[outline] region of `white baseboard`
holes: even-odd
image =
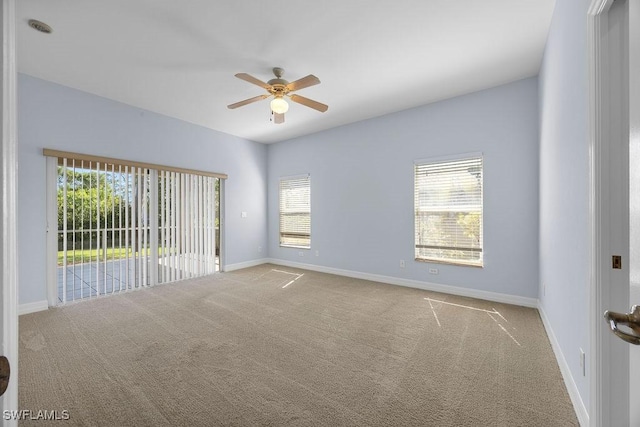
[[[562,375],[579,422],[581,426],[589,426],[589,415],[577,387],[561,348],[544,310],[540,305],[538,309],[544,326],[552,346],[555,356]]]
[[[512,295],[497,293],[455,286],[438,284],[416,280],[393,277],[355,271],[339,269],[317,265],[300,263],[277,259],[266,259],[265,261],[273,264],[344,276],[383,283],[420,289],[485,300],[516,305],[534,308],[538,308],[538,300],[535,298],[530,298]]]
[[[229,264],[224,266],[224,271],[229,272],[241,269],[252,267],[270,262],[268,259],[264,258],[260,259],[243,262],[234,264]]]
[[[46,310],[49,308],[47,299],[46,300],[38,301],[24,304],[20,304],[18,308],[18,315],[20,315],[32,313]]]

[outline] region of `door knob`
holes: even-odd
[[[4,394],[8,386],[10,375],[10,365],[8,359],[4,356],[0,356],[0,396]]]
[[[609,324],[611,331],[617,336],[627,342],[636,345],[640,345],[640,305],[634,305],[631,309],[631,313],[619,313],[606,310],[603,316]],[[624,325],[630,328],[635,334],[625,333],[618,328],[618,324]]]

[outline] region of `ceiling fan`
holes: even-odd
[[[290,93],[314,85],[319,84],[320,80],[315,75],[309,75],[293,82],[289,82],[283,79],[284,69],[276,67],[272,69],[276,78],[270,80],[266,83],[246,73],[239,73],[234,76],[238,78],[266,89],[268,93],[228,105],[228,109],[233,109],[274,96],[270,106],[274,116],[274,123],[279,124],[284,123],[284,115],[288,110],[289,106],[284,98],[287,97],[292,101],[314,109],[321,112],[327,111],[328,106],[324,104],[296,94]]]

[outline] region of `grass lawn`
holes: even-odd
[[[105,251],[101,249],[71,250],[68,250],[66,263],[69,265],[83,263],[102,261],[109,261],[121,259],[123,258],[142,255],[144,256],[149,255],[150,249],[148,248],[142,251],[142,253],[134,252],[132,248],[127,249],[125,248],[109,248]],[[58,251],[58,255],[57,260],[58,266],[64,265],[64,251]],[[162,255],[163,250],[159,248],[160,255]]]

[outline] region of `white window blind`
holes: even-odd
[[[415,169],[415,260],[478,266],[483,266],[483,161],[481,155],[471,157],[442,161],[426,161],[416,162]]]
[[[310,177],[307,175],[298,177],[284,178],[280,179],[279,195],[280,199],[279,203],[280,211],[280,245],[285,246],[305,248],[310,248]]]

